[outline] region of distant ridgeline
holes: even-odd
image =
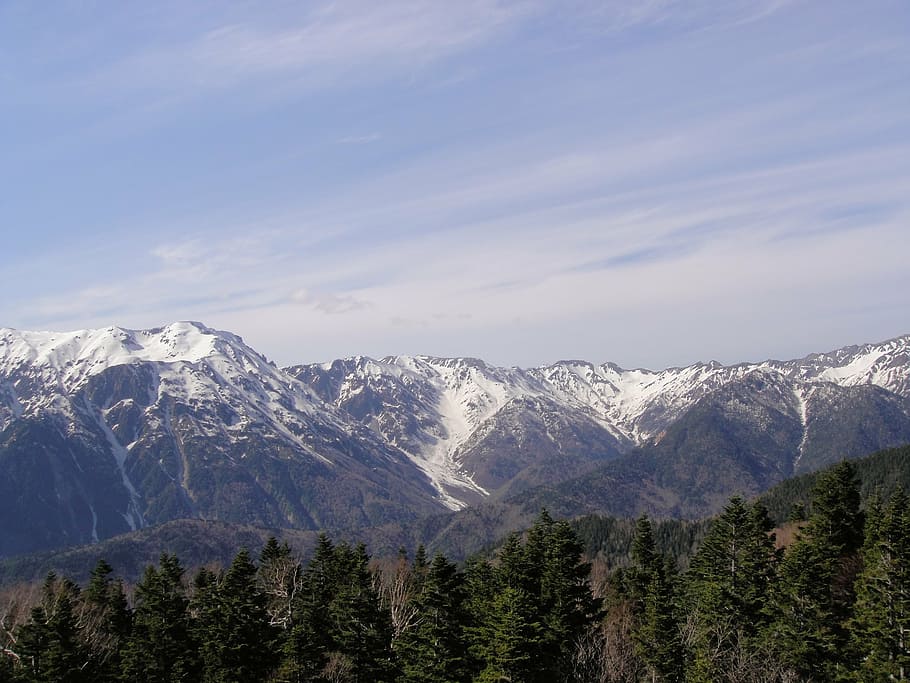
[[[430,559],[421,545],[409,560],[403,549],[395,559],[371,560],[364,547],[317,536],[309,561],[302,563],[285,543],[269,538],[255,561],[247,550],[240,551],[225,570],[200,569],[189,579],[177,555],[163,554],[129,593],[105,560],[96,563],[84,587],[52,573],[38,590],[24,586],[8,588],[0,601],[0,681],[131,681],[135,680],[456,682],[521,681],[535,683],[605,681],[866,681],[905,680],[910,661],[906,635],[910,620],[910,501],[900,486],[875,487],[904,467],[910,448],[882,452],[855,465],[848,461],[768,494],[783,507],[795,508],[808,488],[807,515],[794,542],[785,549],[775,547],[774,522],[761,502],[732,498],[711,524],[666,526],[642,517],[632,524],[585,518],[574,524],[601,555],[593,564],[583,561],[584,546],[570,525],[542,512],[526,534],[511,534],[492,559],[471,559],[460,568],[439,552]],[[689,551],[696,536],[702,539],[683,572],[661,548]],[[605,564],[602,552],[632,556],[618,568]],[[879,488],[884,494],[871,493],[861,505],[862,488]]]
[[[887,449],[859,459],[851,461],[856,471],[861,498],[864,502],[875,495],[889,499],[897,489],[901,489],[910,493],[910,445],[897,448]],[[767,509],[772,519],[779,524],[791,520],[801,507],[807,513],[812,512],[811,491],[824,472],[815,472],[785,480],[760,496],[760,501]]]
[[[636,523],[632,519],[598,515],[586,515],[571,522],[589,557],[602,559],[612,567],[629,565],[632,559],[632,549]],[[856,473],[862,507],[875,496],[888,500],[899,488],[910,493],[910,445],[882,451],[850,462]],[[821,471],[787,479],[757,498],[757,502],[767,509],[769,518],[778,526],[788,523],[804,521],[813,510],[812,492],[820,477],[827,476],[836,465]],[[671,558],[684,568],[717,518],[713,517],[700,520],[657,519],[652,521],[652,532],[658,552]]]
[[[714,361],[655,371],[573,360],[531,369],[496,367],[478,359],[427,357],[350,358],[280,369],[236,335],[187,321],[148,330],[113,327],[69,332],[30,332],[0,328],[0,533],[0,558],[55,550],[113,538],[181,520],[212,521],[275,530],[330,531],[337,539],[379,534],[410,547],[419,539],[463,556],[498,541],[506,531],[528,525],[543,506],[562,517],[597,514],[698,519],[717,513],[734,492],[751,498],[789,477],[910,441],[910,336],[789,360],[723,365]]]

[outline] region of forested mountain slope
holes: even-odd
[[[471,516],[501,514],[513,520],[545,505],[566,515],[597,512],[695,517],[715,513],[733,491],[752,495],[795,473],[811,471],[836,460],[910,442],[908,337],[798,359],[726,366],[711,362],[654,372],[570,360],[531,370],[495,367],[476,359],[419,357],[359,358],[280,369],[234,335],[194,323],[177,323],[153,330],[110,328],[65,333],[0,331],[0,522],[9,531],[0,538],[0,556],[86,543],[177,519],[217,520],[273,528],[353,530],[365,527],[442,526],[453,530]],[[452,518],[445,512],[481,504],[487,510]]]

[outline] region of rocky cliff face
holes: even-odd
[[[9,531],[0,542],[0,555],[93,540],[131,529],[186,517],[304,528],[345,528],[396,521],[519,493],[542,483],[553,484],[631,459],[638,465],[649,462],[649,453],[662,453],[682,479],[702,480],[729,469],[758,489],[790,473],[814,469],[834,459],[909,441],[910,337],[787,361],[725,366],[707,363],[656,372],[574,361],[528,370],[493,367],[479,360],[420,357],[357,358],[279,369],[236,336],[194,323],[178,323],[154,330],[103,329],[64,333],[0,332],[0,520]],[[707,462],[706,442],[717,450]]]
[[[437,491],[404,452],[387,444],[373,432],[315,397],[307,387],[273,366],[236,337],[195,324],[183,323],[145,332],[111,329],[54,336],[2,332],[0,382],[5,389],[0,420],[0,467],[11,496],[2,519],[15,521],[16,534],[5,537],[3,553],[89,540],[171,519],[192,517],[309,528],[374,524],[443,509]]]

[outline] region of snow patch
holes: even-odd
[[[89,507],[92,518],[92,526],[91,537],[93,543],[98,543],[99,539],[97,531],[97,515],[93,506],[90,503]]]
[[[803,455],[804,447],[808,438],[808,400],[814,388],[810,386],[803,388],[798,386],[793,390],[797,400],[798,413],[802,427],[802,437],[797,450],[797,455],[793,463],[793,471],[795,474]]]
[[[141,512],[141,498],[126,472],[125,463],[129,453],[120,442],[100,414],[93,410],[88,411],[94,416],[96,422],[108,441],[113,456],[120,472],[122,481],[129,494],[130,502],[126,511],[122,514],[132,531],[144,527],[145,523]]]

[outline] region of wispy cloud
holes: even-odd
[[[230,23],[212,25],[218,14],[195,34],[181,37],[166,45],[139,45],[134,51],[92,73],[84,83],[90,87],[179,92],[184,96],[201,96],[208,91],[266,82],[274,76],[297,84],[298,88],[338,86],[340,82],[362,82],[402,73],[410,73],[437,60],[475,46],[527,16],[534,6],[525,1],[473,0],[468,2],[440,3],[427,0],[394,0],[379,3],[356,0],[342,3],[328,2],[304,5],[271,21],[263,12],[252,13],[244,17],[226,17]]]
[[[290,297],[291,301],[307,306],[326,314],[335,315],[361,310],[370,306],[367,302],[358,300],[351,296],[343,296],[327,292],[312,291],[303,289],[293,292]]]
[[[377,131],[369,134],[348,136],[341,138],[337,141],[339,144],[350,145],[368,144],[381,140],[382,136]]]
[[[24,262],[10,245],[0,256],[0,278],[9,291],[27,292],[0,302],[4,324],[79,327],[112,322],[139,327],[185,317],[234,330],[284,363],[352,354],[423,353],[480,355],[495,362],[527,364],[567,356],[647,364],[672,345],[675,363],[709,355],[740,361],[771,337],[859,341],[903,319],[898,294],[910,286],[905,260],[910,212],[910,98],[891,66],[910,63],[910,52],[890,23],[848,3],[715,2],[545,2],[354,1],[283,6],[272,15],[225,3],[205,12],[182,2],[111,11],[104,30],[84,31],[49,56],[21,41],[25,76],[7,72],[6,81],[52,90],[66,116],[50,116],[26,97],[0,116],[22,141],[13,146],[1,219],[40,258]],[[812,20],[826,22],[820,39]]]
[[[707,0],[641,0],[637,2],[626,2],[622,0],[607,0],[594,2],[582,2],[588,13],[588,21],[594,21],[602,28],[616,33],[639,27],[649,27],[660,26],[677,29],[702,29],[737,26],[762,19],[791,4],[794,0],[730,0],[721,4]]]

